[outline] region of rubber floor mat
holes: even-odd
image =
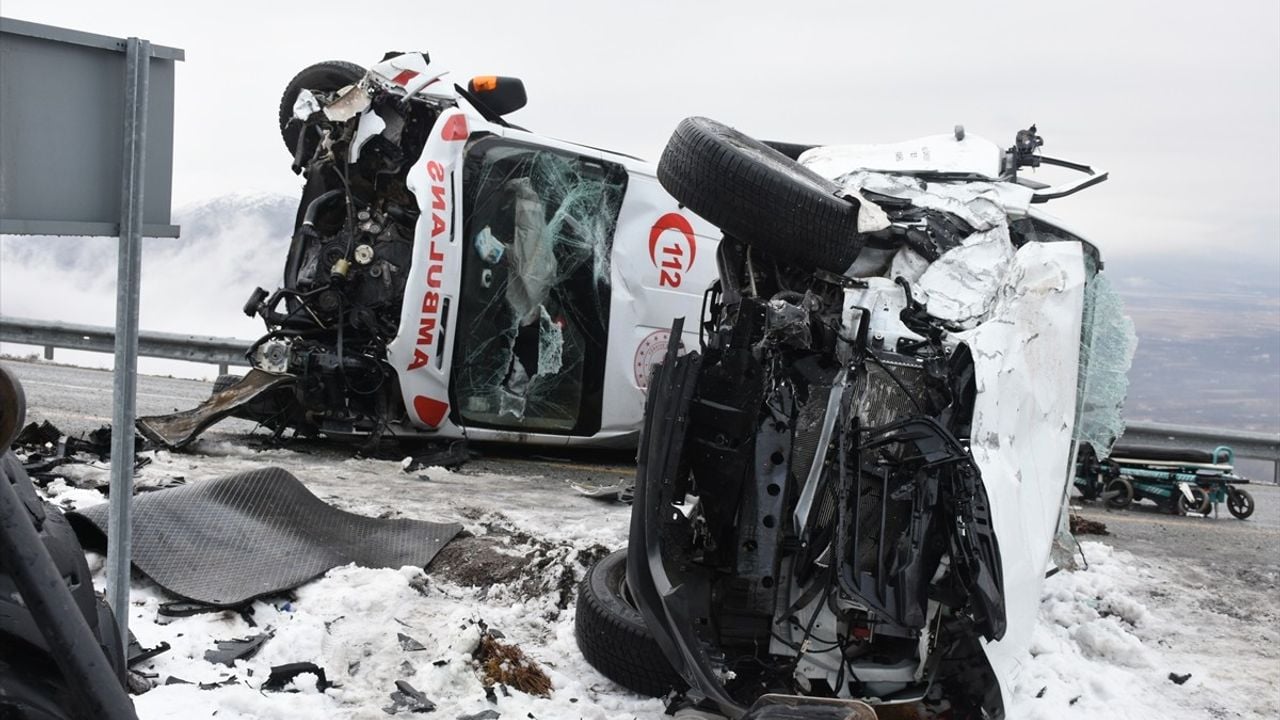
[[[351,563],[364,567],[426,566],[461,529],[461,524],[400,519],[378,519],[351,514],[324,503],[287,471],[269,467],[134,497],[132,517],[133,565],[171,593],[211,605],[231,606],[298,586],[336,567]],[[67,513],[83,542],[92,547],[104,547],[108,524],[108,503]]]

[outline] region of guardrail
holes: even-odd
[[[44,347],[44,358],[52,361],[54,348],[74,349],[108,353],[114,352],[114,328],[5,316],[0,316],[0,341]],[[252,341],[241,339],[159,332],[143,331],[139,333],[138,355],[219,365],[219,373],[225,374],[231,365],[249,366],[245,354]]]
[[[1130,443],[1175,448],[1189,447],[1210,450],[1221,445],[1229,445],[1237,458],[1248,458],[1272,462],[1275,469],[1274,481],[1280,485],[1280,435],[1227,429],[1141,422],[1130,422],[1122,439]],[[45,347],[45,359],[53,359],[54,347],[111,353],[114,349],[114,328],[0,316],[0,341]],[[139,355],[219,365],[219,373],[226,373],[229,365],[248,366],[245,354],[252,341],[240,339],[143,331],[139,336]]]

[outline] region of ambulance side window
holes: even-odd
[[[464,163],[463,275],[459,293],[459,326],[450,385],[457,424],[514,431],[591,435],[600,427],[611,288],[609,270],[613,236],[627,180],[623,167],[593,158],[489,136],[470,143]]]

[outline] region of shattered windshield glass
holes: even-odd
[[[600,160],[490,137],[479,140],[469,149],[464,169],[465,206],[463,280],[460,293],[460,334],[454,357],[453,391],[464,425],[555,432],[593,432],[599,425],[609,307],[609,253],[626,181],[624,168]]]
[[[1098,458],[1108,457],[1112,446],[1125,430],[1122,412],[1129,384],[1128,372],[1138,343],[1132,320],[1124,314],[1123,302],[1104,272],[1097,272],[1088,279],[1085,292],[1082,325],[1080,370],[1078,385],[1078,419],[1076,427],[1076,441],[1091,445]]]

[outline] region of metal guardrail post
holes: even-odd
[[[131,507],[134,465],[134,424],[136,415],[137,359],[139,324],[141,245],[144,199],[144,179],[151,46],[149,41],[131,37],[127,39],[125,99],[124,154],[121,200],[121,230],[118,251],[116,322],[113,388],[114,406],[113,412],[107,571],[107,597],[112,608],[120,637],[127,642],[128,630],[131,554]]]

